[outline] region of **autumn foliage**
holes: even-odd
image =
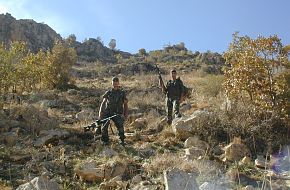
[[[259,37],[256,39],[252,39],[247,36],[240,37],[236,32],[233,36],[233,40],[228,49],[224,54],[226,62],[224,87],[225,87],[227,96],[233,100],[250,102],[257,112],[274,112],[285,115],[287,111],[287,91],[289,88],[289,84],[287,84],[287,76],[289,72],[289,65],[288,54],[282,44],[280,39],[276,36],[264,37]]]
[[[0,95],[4,95],[10,92],[21,94],[25,92],[27,93],[43,89],[52,88],[60,88],[64,86],[69,83],[70,79],[70,69],[76,61],[76,54],[74,49],[68,47],[64,44],[60,42],[55,43],[54,48],[50,51],[45,51],[41,50],[35,54],[30,52],[24,42],[14,42],[8,47],[1,45],[0,48]]]

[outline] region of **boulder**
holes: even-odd
[[[19,186],[16,190],[49,190],[58,190],[60,189],[58,184],[54,181],[49,179],[49,177],[45,175],[44,175],[35,178],[29,182]]]
[[[176,137],[182,140],[186,140],[189,137],[193,136],[194,130],[195,132],[195,127],[199,125],[201,118],[208,116],[209,113],[207,111],[198,110],[194,112],[193,113],[193,114],[187,117],[178,118],[173,120],[172,127],[174,134],[175,132]]]
[[[240,161],[243,157],[247,156],[251,156],[250,151],[245,144],[242,143],[240,138],[236,138],[236,136],[233,141],[228,145],[225,148],[224,146],[225,154],[225,161]]]
[[[96,161],[94,160],[89,160],[80,165],[76,170],[75,168],[75,173],[80,179],[84,181],[95,182],[99,182],[104,180],[104,179],[108,180],[113,178],[117,176],[123,176],[123,175],[127,168],[127,164],[114,161],[113,161],[103,165],[98,165]]]
[[[101,189],[99,190],[104,190],[119,189],[126,189],[127,183],[127,182],[122,181],[122,177],[121,176],[117,176],[111,179],[112,180],[106,181],[101,183],[99,188]]]
[[[46,145],[51,142],[67,137],[69,134],[69,132],[65,130],[57,129],[50,129],[52,130],[48,130],[42,131],[40,133],[40,137],[34,142],[34,146],[39,147]]]
[[[209,147],[208,143],[199,139],[197,136],[193,136],[195,137],[190,137],[185,141],[184,146],[185,148],[189,148],[193,146],[206,151]]]
[[[186,190],[199,190],[199,188],[197,184],[195,175],[194,175],[190,173],[186,173],[186,172],[176,168],[175,168],[171,170],[164,171],[164,177],[165,189],[168,190],[175,190],[179,189]]]
[[[140,130],[145,129],[148,123],[147,119],[145,118],[139,118],[135,120],[130,124],[130,127],[135,128],[133,129]]]
[[[205,154],[206,153],[205,150],[195,147],[193,147],[185,149],[185,154],[186,158],[191,159],[196,159],[200,157],[203,157]]]

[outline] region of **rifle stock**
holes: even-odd
[[[87,126],[83,127],[84,132],[93,130],[98,127],[107,122],[111,119],[119,115],[120,114],[117,114],[113,115],[109,117],[103,119],[99,119]]]

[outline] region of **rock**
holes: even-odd
[[[192,137],[190,137],[185,141],[184,146],[185,148],[189,148],[193,146],[195,147],[203,150],[206,151],[209,147],[208,143],[204,142],[206,141],[198,140],[200,139],[196,136]]]
[[[100,189],[103,190],[119,189],[126,189],[127,183],[128,182],[124,182],[123,183],[122,178],[121,176],[117,176],[113,178],[109,181],[102,182],[100,185]]]
[[[127,164],[125,163],[123,163],[114,161],[107,164],[108,165],[103,165],[103,169],[105,173],[104,175],[106,179],[110,179],[115,177],[118,176],[123,176],[123,175],[125,172],[127,168]]]
[[[63,123],[70,124],[74,124],[72,123],[76,122],[76,120],[73,115],[65,115],[62,120]]]
[[[145,128],[146,128],[146,127],[148,123],[148,122],[146,118],[139,118],[137,119],[130,124],[130,127],[132,127],[137,130],[141,130]]]
[[[248,165],[252,164],[251,158],[247,156],[246,156],[238,163],[241,165]]]
[[[17,20],[8,13],[4,14],[6,15],[2,14],[0,16],[0,23],[2,23],[2,27],[6,29],[2,31],[0,31],[0,37],[1,35],[0,41],[6,43],[12,41],[24,41],[26,42],[29,49],[34,53],[41,49],[47,50],[48,49],[52,49],[55,40],[57,41],[61,41],[62,37],[58,34],[50,27],[46,24],[42,23],[38,23],[31,19],[23,19]]]
[[[102,181],[104,178],[104,172],[102,168],[91,168],[89,169],[75,170],[75,174],[79,177],[81,181],[93,182]]]
[[[130,142],[140,141],[141,140],[141,136],[140,133],[136,132],[137,133],[125,133],[126,139],[126,141],[132,141]]]
[[[2,134],[2,138],[5,144],[9,145],[7,146],[11,146],[15,145],[15,144],[17,140],[18,136],[16,132],[7,132]]]
[[[255,166],[259,168],[265,169],[269,169],[271,167],[270,162],[270,160],[266,160],[263,156],[260,155],[259,154],[255,160]]]
[[[58,184],[54,181],[49,179],[49,177],[45,176],[40,176],[35,178],[29,182],[19,186],[16,190],[49,190],[58,190],[60,189]]]
[[[95,160],[89,160],[84,163],[77,169],[75,170],[75,174],[81,179],[79,180],[91,182],[102,181],[106,176],[103,168],[99,167],[98,166]]]
[[[199,189],[202,190],[225,190],[225,188],[224,188],[220,185],[213,183],[209,182],[205,182],[201,185],[200,185]]]
[[[130,113],[127,119],[129,123],[131,123],[137,119],[143,117],[143,113],[132,113],[131,115]]]
[[[67,91],[68,95],[77,95],[78,93],[78,91],[74,89],[70,89]]]
[[[119,154],[117,152],[112,149],[108,148],[109,147],[104,147],[103,151],[100,153],[101,158],[102,157],[106,157],[110,158],[114,156],[117,156]]]
[[[250,151],[245,144],[242,143],[240,138],[234,138],[233,142],[228,145],[225,148],[224,146],[225,154],[225,160],[228,161],[238,161],[242,159],[242,158],[246,156],[250,156]]]
[[[193,113],[193,114],[188,117],[185,117],[174,119],[172,125],[173,132],[175,133],[176,137],[182,140],[186,140],[189,137],[193,136],[194,128],[198,125],[201,118],[205,116],[208,116],[209,113],[205,111],[198,110],[194,112]]]
[[[253,186],[249,185],[248,185],[241,190],[255,190],[255,188]]]
[[[140,147],[138,151],[140,156],[140,157],[144,158],[148,158],[155,155],[155,151],[149,143],[146,143],[141,146],[143,147]]]
[[[139,174],[135,176],[134,176],[131,181],[131,183],[135,184],[139,184],[142,180],[142,176]]]
[[[75,169],[75,173],[80,179],[84,181],[95,182],[99,182],[105,180],[103,179],[109,180],[117,176],[123,176],[127,168],[127,164],[114,161],[101,165],[98,165],[96,161],[94,160],[88,160],[79,166]]]
[[[88,108],[84,110],[83,110],[80,112],[76,114],[75,118],[79,120],[79,121],[83,121],[87,120],[88,121],[93,120],[97,118],[97,112],[96,112],[92,109]]]
[[[49,130],[41,131],[40,136],[34,143],[34,146],[39,147],[46,145],[51,142],[63,138],[67,137],[69,134],[69,132],[65,130],[57,129],[51,129],[53,130]]]
[[[218,156],[222,155],[223,153],[224,155],[224,151],[220,145],[215,145],[217,146],[213,147],[212,151],[213,155]]]
[[[37,134],[43,129],[47,129],[55,127],[59,126],[58,125],[58,121],[54,118],[49,116],[47,111],[42,109],[36,108],[35,106],[29,105],[24,105],[20,106],[17,106],[13,107],[10,111],[10,118],[14,120],[20,121],[21,125],[19,127],[22,129],[26,129],[26,131]]]
[[[256,179],[246,175],[240,172],[236,169],[232,168],[233,169],[229,169],[226,173],[226,177],[229,181],[234,182],[240,184],[244,186],[249,185],[251,185],[256,188],[260,182],[261,181],[256,180]]]
[[[165,189],[168,190],[176,190],[180,189],[185,190],[199,190],[199,188],[196,181],[196,177],[192,174],[189,174],[183,171],[176,168],[174,168],[174,169],[166,171],[164,171],[164,177]]]
[[[186,149],[185,150],[185,154],[187,158],[193,160],[191,159],[196,159],[200,157],[203,157],[205,154],[206,153],[205,150],[200,149],[200,148],[195,147],[191,147]]]
[[[157,185],[153,184],[145,184],[141,182],[141,183],[137,185],[132,187],[132,188],[129,189],[134,190],[151,190],[164,189],[164,188],[162,185],[161,187]]]

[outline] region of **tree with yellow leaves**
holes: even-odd
[[[280,39],[276,36],[271,36],[267,38],[261,36],[256,39],[252,39],[247,36],[239,37],[237,32],[233,36],[233,40],[228,49],[223,55],[226,61],[224,86],[226,91],[227,96],[231,99],[242,100],[249,100],[254,107],[258,112],[269,111],[276,111],[280,114],[285,114],[287,110],[287,94],[286,92],[289,87],[286,79],[287,71],[289,68],[289,64],[288,55],[283,46]]]

